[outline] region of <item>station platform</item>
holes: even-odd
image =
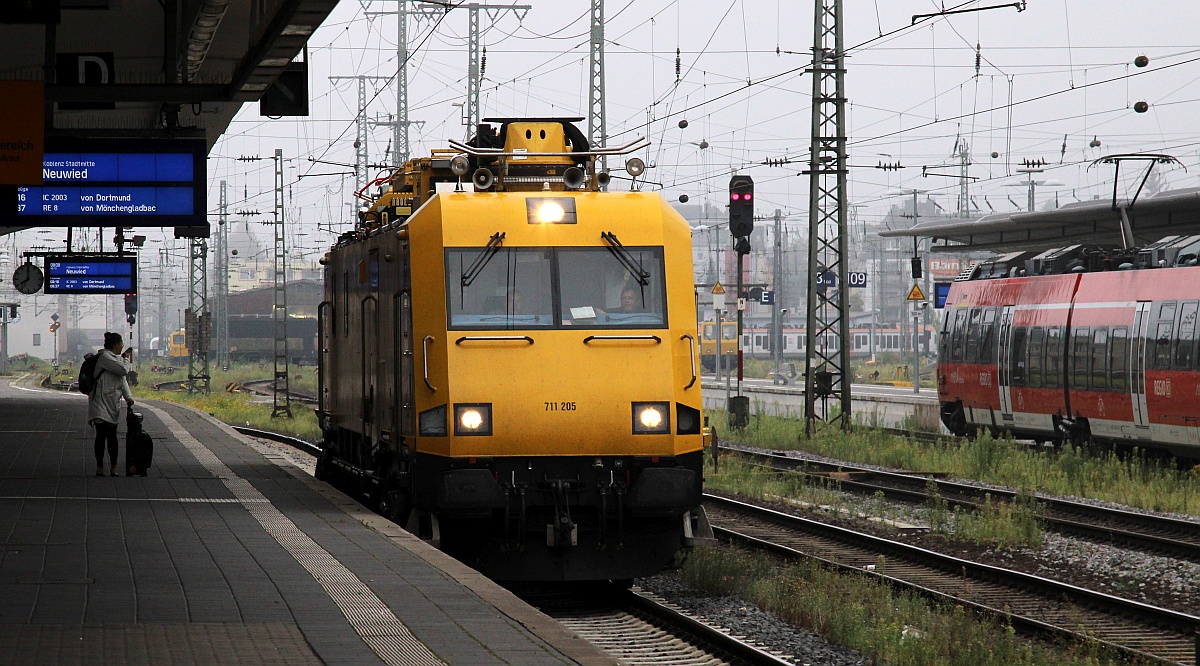
[[[497,585],[306,474],[276,450],[242,436],[205,414],[166,402],[140,401],[135,408],[145,414],[145,428],[155,439],[154,463],[148,477],[95,477],[92,428],[86,424],[86,397],[29,387],[7,378],[0,379],[0,664],[610,664],[612,659]],[[120,462],[124,462],[124,424],[120,425]]]

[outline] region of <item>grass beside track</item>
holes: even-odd
[[[716,595],[737,597],[834,642],[859,651],[872,663],[903,665],[1022,666],[1103,666],[1128,663],[1105,655],[1099,646],[1079,644],[1047,647],[1019,639],[1010,625],[973,613],[958,605],[934,603],[911,591],[898,591],[874,577],[842,574],[811,561],[783,565],[775,558],[737,548],[697,548],[685,563],[680,575],[687,584]]]
[[[257,364],[238,364],[225,372],[214,366],[211,373],[210,394],[190,396],[186,391],[156,391],[151,387],[158,382],[187,380],[187,368],[173,373],[160,373],[145,371],[139,374],[139,386],[133,388],[135,397],[164,400],[184,404],[203,411],[228,424],[251,427],[314,440],[322,438],[313,406],[297,402],[291,404],[293,418],[272,418],[272,403],[252,403],[253,394],[244,392],[228,393],[224,391],[226,384],[270,377],[274,366],[267,365],[265,370]],[[290,388],[316,395],[316,368],[292,368],[289,374]]]
[[[754,415],[745,431],[730,431],[724,411],[708,410],[706,415],[722,439],[770,449],[797,450],[856,463],[875,464],[915,471],[940,471],[959,477],[1052,494],[1100,499],[1150,510],[1200,515],[1200,465],[1188,470],[1178,469],[1173,461],[1141,452],[1123,455],[1099,447],[1065,446],[1059,448],[1035,447],[1006,438],[995,438],[985,433],[974,439],[955,440],[950,438],[931,443],[896,436],[864,425],[847,434],[831,427],[806,440],[802,420],[795,418]]]

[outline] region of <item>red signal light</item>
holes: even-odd
[[[736,193],[731,193],[730,198],[734,201],[738,201],[740,198],[740,194],[735,192]]]
[[[743,200],[746,201],[750,201],[752,198],[752,193],[747,193],[743,195]]]

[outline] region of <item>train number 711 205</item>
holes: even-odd
[[[544,401],[545,411],[576,411],[576,403],[573,401]]]

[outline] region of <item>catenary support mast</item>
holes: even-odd
[[[808,436],[825,426],[836,425],[844,429],[851,424],[851,404],[847,304],[847,174],[845,122],[844,63],[842,32],[842,0],[815,0],[813,60],[811,72],[813,84],[812,99],[810,165],[806,172],[810,178],[807,318],[805,384],[805,431]],[[823,273],[827,276],[822,288],[816,283]]]

